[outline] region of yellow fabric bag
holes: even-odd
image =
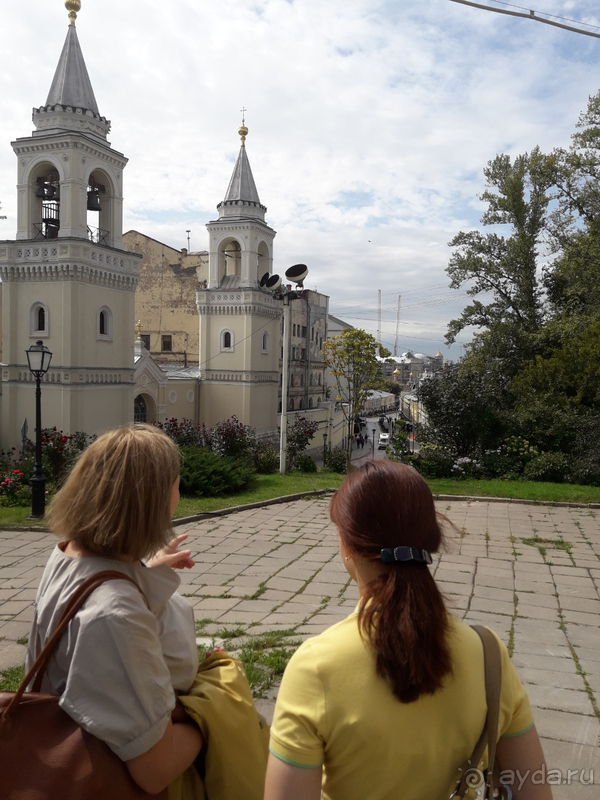
[[[188,694],[178,696],[189,716],[198,724],[205,742],[205,773],[203,782],[193,766],[169,786],[168,800],[262,800],[268,754],[269,726],[255,709],[251,691],[241,663],[223,651],[212,654],[200,664],[196,678]]]

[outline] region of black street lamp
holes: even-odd
[[[42,469],[41,442],[41,389],[40,385],[41,377],[48,371],[53,353],[39,340],[26,351],[29,369],[36,379],[36,418],[35,469],[31,478],[32,494],[32,509],[30,519],[42,517],[45,511],[45,476]]]
[[[327,432],[323,433],[323,464],[325,467],[326,457],[326,445],[328,436]]]
[[[375,444],[375,441],[376,429],[374,426],[372,429],[372,455],[374,459]]]

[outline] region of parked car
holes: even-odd
[[[388,433],[381,433],[379,436],[378,445],[378,449],[386,449],[389,444],[389,438],[390,438]]]

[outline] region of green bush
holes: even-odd
[[[204,497],[235,493],[246,487],[255,473],[254,468],[247,460],[221,456],[207,448],[189,447],[181,447],[182,465],[180,475],[181,480],[180,489],[182,495],[190,497]]]
[[[424,477],[431,478],[446,478],[455,477],[452,471],[456,459],[453,455],[441,447],[434,445],[424,445],[421,449],[419,458],[415,460],[413,464],[421,473]]]
[[[524,470],[523,476],[526,480],[557,483],[562,483],[568,480],[570,461],[569,457],[563,453],[557,452],[546,452],[538,455],[528,462]]]
[[[258,473],[263,474],[273,474],[279,467],[279,451],[271,443],[267,442],[259,443],[257,450],[254,453],[254,466]]]
[[[316,461],[312,457],[305,455],[298,455],[296,458],[296,465],[298,469],[302,472],[307,473],[313,473],[317,471]]]
[[[345,450],[337,449],[333,449],[330,451],[325,451],[324,466],[328,469],[336,473],[345,474],[347,465],[347,459]]]

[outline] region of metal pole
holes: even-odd
[[[282,377],[282,405],[280,425],[280,475],[286,475],[286,450],[287,428],[288,385],[289,357],[290,333],[290,300],[289,295],[284,295],[283,300],[283,354]]]
[[[45,477],[42,468],[41,439],[41,395],[40,376],[36,375],[36,420],[35,469],[31,478],[32,494],[32,508],[30,519],[42,517],[45,511]]]
[[[374,459],[375,442],[375,439],[376,429],[374,426],[372,429],[372,453]]]

